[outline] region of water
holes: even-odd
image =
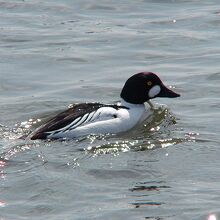
[[[219,176],[220,133],[219,121],[220,43],[219,39],[220,7],[218,0],[206,1],[199,0],[93,1],[35,1],[4,1],[0,2],[0,120],[0,143],[1,155],[0,172],[1,178],[0,201],[0,216],[2,220],[38,219],[148,219],[152,220],[201,219],[220,219]],[[111,103],[118,100],[120,91],[126,79],[138,71],[151,71],[159,73],[163,81],[182,95],[179,99],[161,99],[153,100],[156,108],[149,123],[121,136],[109,136],[89,137],[71,141],[33,142],[18,138],[27,134],[36,127],[37,119],[45,119],[50,115],[66,108],[70,103],[96,101]]]

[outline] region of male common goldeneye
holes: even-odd
[[[31,136],[31,140],[40,139],[47,139],[68,138],[66,139],[74,138],[90,134],[105,134],[109,133],[114,134],[127,131],[129,130],[139,123],[146,119],[147,114],[147,110],[144,104],[146,101],[150,104],[149,100],[158,97],[167,97],[172,98],[179,97],[180,95],[172,91],[165,86],[157,75],[151,72],[141,72],[130,77],[126,82],[121,92],[121,103],[116,105],[109,105],[98,103],[87,103],[75,104],[65,111],[60,113],[51,119],[45,124],[38,128]]]

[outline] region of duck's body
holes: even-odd
[[[48,120],[47,124],[39,128],[31,138],[32,140],[37,139],[44,139],[49,138],[55,139],[64,137],[70,139],[91,134],[105,134],[110,133],[112,134],[125,132],[125,131],[129,130],[139,123],[143,121],[148,117],[149,113],[146,108],[144,104],[130,104],[123,101],[115,105],[106,105],[98,103],[87,103],[75,104],[67,110],[59,114],[49,121]]]
[[[116,105],[107,105],[99,103],[83,103],[74,105],[65,111],[59,114],[47,122],[47,123],[36,130],[31,137],[32,140],[39,139],[75,138],[91,134],[105,134],[109,133],[114,134],[124,132],[129,130],[147,118],[149,114],[149,110],[146,109],[144,102],[149,101],[148,100],[157,96],[162,97],[176,97],[180,96],[164,86],[158,76],[152,73],[139,73],[128,79],[121,93],[122,102]],[[144,80],[146,81],[146,86],[144,81]]]

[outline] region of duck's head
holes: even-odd
[[[159,97],[164,97],[173,98],[181,96],[178,94],[166,87],[157,75],[151,72],[142,72],[136,74],[132,76],[126,81],[124,86],[121,92],[121,98],[125,100],[127,102],[134,104],[142,104],[147,101],[154,98]]]

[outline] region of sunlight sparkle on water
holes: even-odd
[[[156,126],[156,127],[150,129],[150,131],[159,131],[160,130],[160,126]]]
[[[0,207],[5,207],[6,206],[6,202],[2,201],[0,201]]]
[[[213,214],[212,214],[208,216],[208,220],[217,220],[216,216]]]

